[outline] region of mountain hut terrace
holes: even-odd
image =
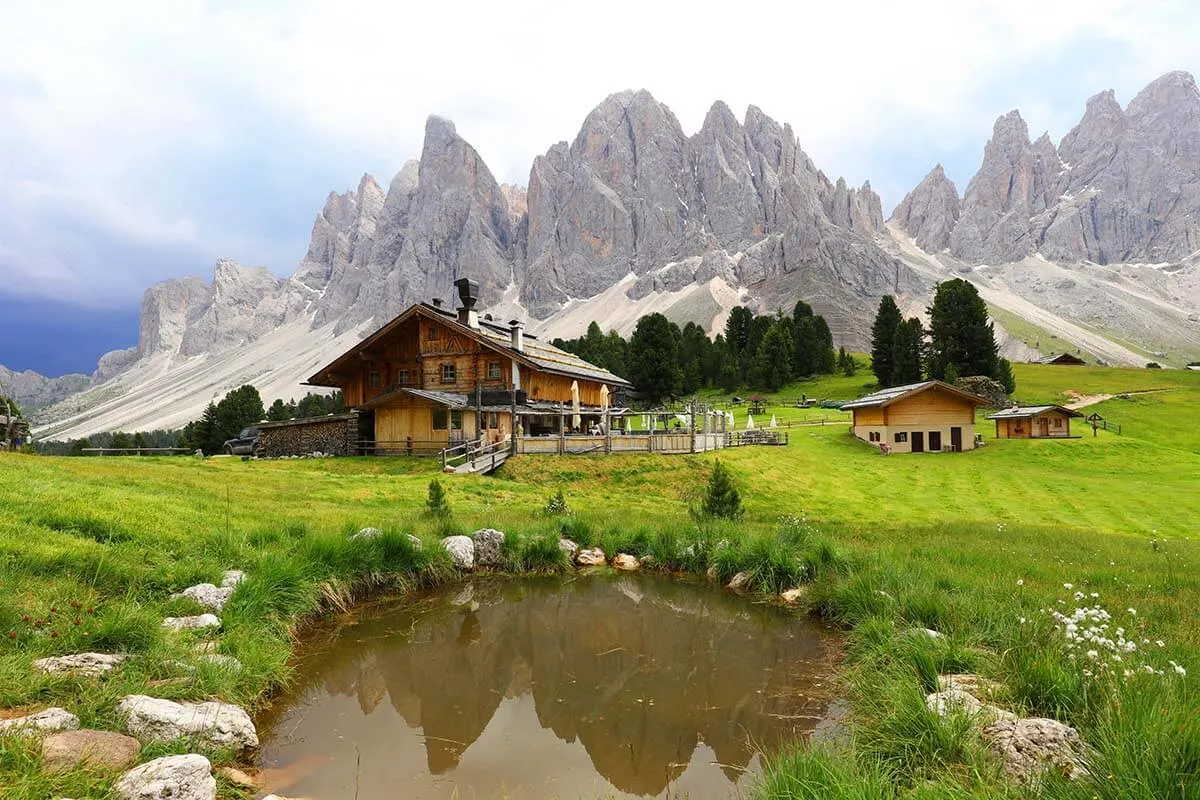
[[[309,385],[342,389],[348,410],[356,414],[357,452],[388,455],[426,455],[440,453],[449,468],[484,460],[490,470],[510,454],[605,451],[696,452],[725,446],[725,415],[695,408],[687,426],[659,432],[635,432],[631,426],[633,412],[623,403],[632,385],[625,379],[525,333],[522,321],[513,320],[505,325],[476,310],[478,283],[466,278],[455,281],[462,305],[456,312],[445,308],[440,300],[414,305],[308,378]]]

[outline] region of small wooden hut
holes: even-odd
[[[996,426],[996,438],[1067,438],[1071,436],[1070,427],[1071,419],[1084,416],[1079,412],[1059,405],[1044,405],[1040,406],[1017,406],[990,415],[986,418],[994,421]]]

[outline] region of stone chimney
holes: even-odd
[[[514,319],[509,322],[511,333],[511,348],[519,352],[524,352],[524,347],[523,324],[519,319]]]
[[[478,300],[479,282],[466,278],[461,278],[453,282],[459,293],[459,298],[462,306],[458,311],[458,322],[473,329],[479,329],[478,313],[475,308]]]

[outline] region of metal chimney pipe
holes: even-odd
[[[513,319],[509,323],[511,334],[511,347],[518,352],[524,352],[524,348],[523,323],[517,319]]]

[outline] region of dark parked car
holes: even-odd
[[[255,427],[243,429],[235,438],[224,441],[223,452],[229,455],[259,455],[259,429]]]

